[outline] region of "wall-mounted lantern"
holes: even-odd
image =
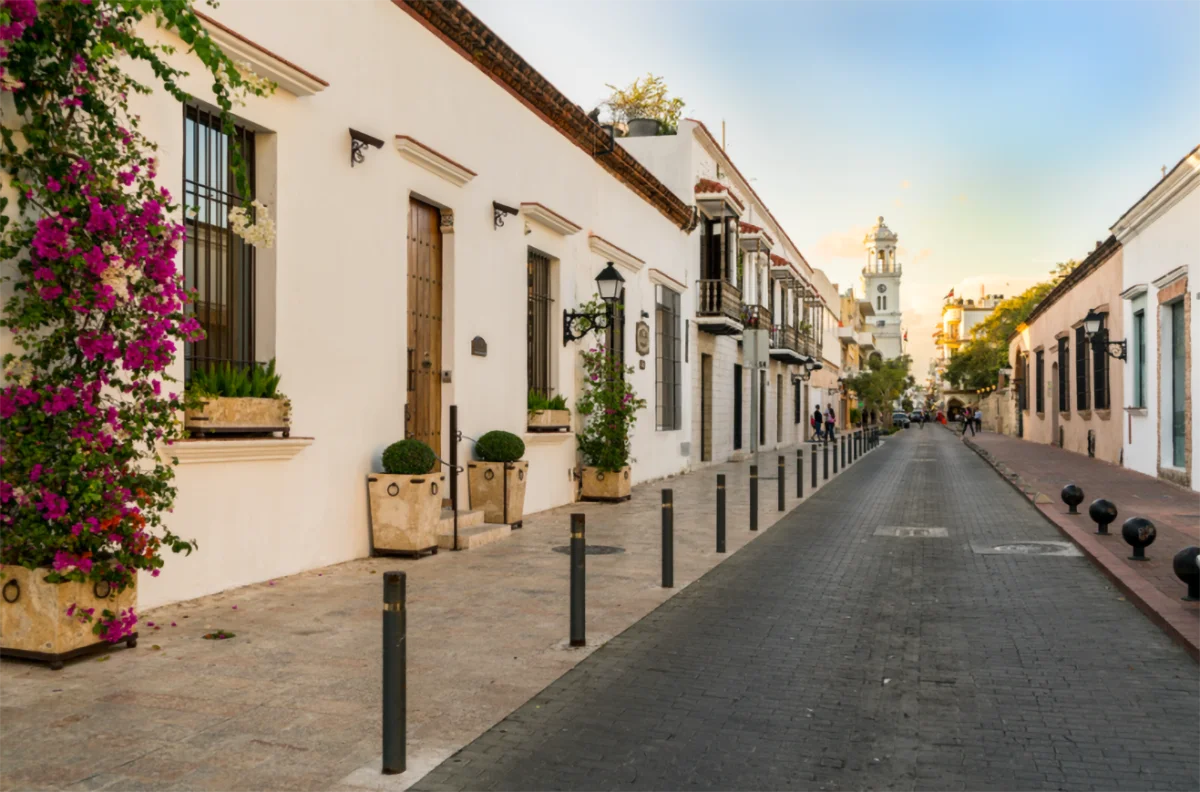
[[[609,310],[592,313],[583,313],[564,310],[563,333],[564,346],[571,341],[579,340],[593,330],[607,328],[609,323]],[[624,279],[614,266],[613,262],[609,261],[606,266],[597,276],[595,280],[597,291],[607,306],[612,306],[620,295]]]
[[[810,357],[801,366],[798,375],[798,379],[804,382],[808,382],[814,372],[823,368],[821,363]]]
[[[1127,356],[1126,340],[1116,341],[1108,341],[1108,330],[1100,328],[1105,317],[1092,309],[1088,313],[1084,321],[1085,334],[1095,349],[1102,346],[1107,347],[1105,351],[1112,358],[1125,361]]]
[[[381,148],[383,144],[382,140],[351,128],[349,131],[351,139],[351,167],[364,161],[364,152],[366,147]]]

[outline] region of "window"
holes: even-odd
[[[251,195],[240,195],[230,164],[230,137],[223,132],[219,115],[185,105],[183,193],[185,239],[183,247],[184,278],[187,288],[197,290],[196,299],[189,309],[205,331],[205,340],[187,343],[185,350],[185,378],[197,365],[204,366],[227,362],[241,366],[251,365],[255,359],[255,248],[233,233],[228,222],[229,210],[254,198],[255,170],[255,134],[237,125],[233,136],[244,158]]]
[[[680,294],[660,285],[656,289],[656,417],[658,430],[676,430],[682,427],[680,308]]]
[[[880,299],[881,306],[881,310],[887,311],[887,296],[882,296],[878,299]]]
[[[1098,410],[1109,409],[1109,389],[1108,385],[1109,373],[1107,345],[1099,340],[1107,338],[1106,324],[1107,314],[1101,315],[1100,328],[1097,333],[1096,343],[1092,343],[1094,394],[1094,407]]]
[[[1058,370],[1058,408],[1060,412],[1069,412],[1070,408],[1069,399],[1069,343],[1067,337],[1058,338],[1057,348]]]
[[[1132,406],[1140,408],[1146,408],[1145,382],[1146,378],[1145,342],[1145,309],[1136,311],[1133,315],[1133,402]]]
[[[798,382],[794,382],[794,423],[799,424],[803,422],[802,397],[801,387]]]
[[[1170,394],[1172,443],[1171,450],[1172,465],[1179,468],[1185,468],[1187,463],[1185,441],[1187,425],[1187,409],[1185,384],[1187,352],[1187,340],[1185,330],[1185,308],[1184,299],[1166,305],[1170,330],[1170,370],[1171,390]]]
[[[734,450],[742,449],[743,389],[743,367],[739,364],[734,364],[734,380],[733,384],[734,390],[733,439],[733,446]]]
[[[1027,391],[1028,379],[1028,367],[1027,356],[1024,354],[1019,354],[1017,362],[1018,394],[1018,408],[1022,413],[1028,409],[1028,395]]]
[[[605,344],[608,355],[619,364],[622,377],[624,376],[625,353],[624,346],[625,337],[624,332],[625,320],[624,291],[622,287],[614,302],[606,304],[606,311],[608,318]]]
[[[530,248],[527,257],[527,389],[546,397],[551,396],[550,371],[550,325],[551,315],[550,278],[551,263],[549,257]]]
[[[1080,410],[1087,410],[1089,405],[1088,359],[1087,352],[1087,342],[1084,326],[1076,327],[1075,340],[1076,351],[1075,356],[1077,395],[1076,407]]]
[[[1036,412],[1040,413],[1044,413],[1045,409],[1044,400],[1044,352],[1040,350],[1036,352],[1035,363],[1035,402]]]

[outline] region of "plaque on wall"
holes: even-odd
[[[471,343],[471,354],[474,356],[487,357],[487,342],[480,336],[476,336]]]
[[[644,321],[639,321],[636,326],[635,340],[637,354],[644,356],[649,353],[650,345],[650,329],[648,324]]]

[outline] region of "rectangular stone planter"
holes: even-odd
[[[129,586],[119,593],[106,591],[106,584],[89,582],[48,583],[43,578],[52,571],[46,568],[31,570],[19,566],[5,565],[0,570],[0,654],[49,662],[53,669],[62,668],[64,660],[111,646],[92,632],[95,622],[80,622],[78,618],[66,616],[66,611],[73,603],[79,610],[94,609],[93,618],[98,619],[106,609],[116,614],[136,606],[136,591],[134,586]],[[124,639],[128,647],[136,646],[137,636],[136,632]]]
[[[371,474],[368,480],[371,516],[372,546],[375,552],[402,554],[416,557],[426,553],[437,553],[442,500],[447,494],[444,475],[435,473],[420,475],[381,474]]]
[[[569,410],[543,410],[539,411],[528,411],[527,431],[534,432],[566,432],[571,430],[571,414]]]
[[[593,467],[583,466],[581,498],[586,501],[619,502],[630,499],[631,487],[630,467],[626,466],[617,472],[603,472]]]
[[[281,432],[285,438],[290,434],[290,404],[287,399],[238,397],[214,397],[206,399],[201,407],[187,410],[185,414],[185,429],[196,435],[235,434],[261,434]]]
[[[468,483],[471,509],[484,511],[484,522],[495,524],[507,524],[515,528],[521,527],[523,520],[523,512],[528,470],[528,462],[524,460],[506,463],[475,461],[468,463]]]

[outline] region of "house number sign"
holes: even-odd
[[[648,324],[643,321],[639,321],[636,326],[635,340],[637,354],[644,356],[649,353],[650,345],[650,329]]]

